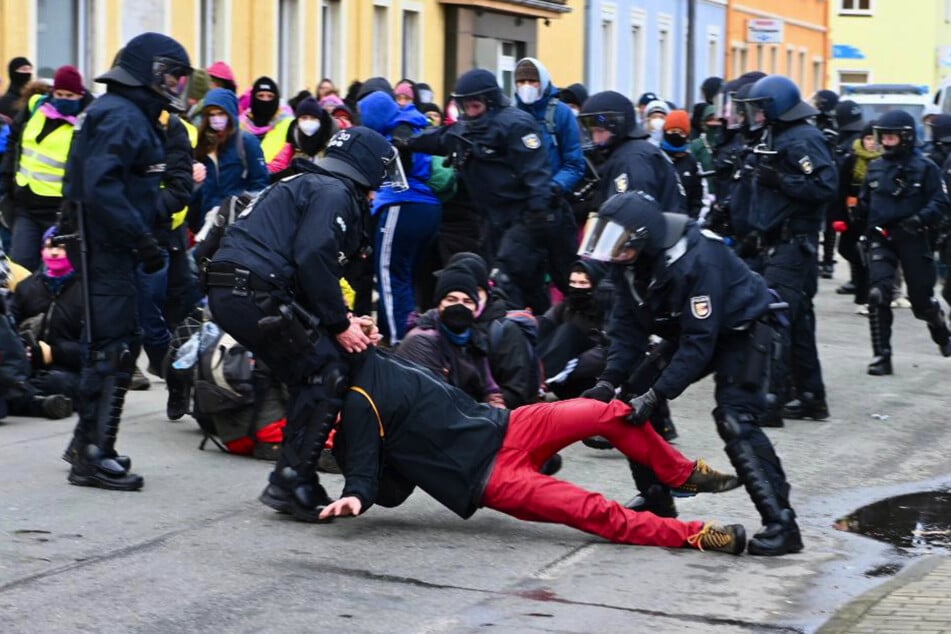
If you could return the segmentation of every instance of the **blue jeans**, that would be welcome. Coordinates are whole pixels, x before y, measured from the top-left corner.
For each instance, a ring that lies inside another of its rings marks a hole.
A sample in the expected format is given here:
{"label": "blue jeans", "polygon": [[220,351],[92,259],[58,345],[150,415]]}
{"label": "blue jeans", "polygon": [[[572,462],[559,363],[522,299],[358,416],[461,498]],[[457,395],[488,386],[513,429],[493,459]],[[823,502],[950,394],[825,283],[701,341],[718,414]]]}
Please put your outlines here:
{"label": "blue jeans", "polygon": [[42,236],[54,223],[38,220],[21,208],[18,212],[13,228],[9,253],[11,260],[31,271],[37,271],[41,262]]}
{"label": "blue jeans", "polygon": [[165,263],[162,269],[154,273],[148,274],[143,271],[141,265],[137,264],[135,270],[136,289],[139,318],[139,323],[142,333],[142,344],[152,364],[160,363],[161,359],[153,359],[153,355],[157,350],[162,356],[170,341],[171,335],[165,319],[165,306],[167,299],[169,256],[167,250],[163,250],[163,254]]}

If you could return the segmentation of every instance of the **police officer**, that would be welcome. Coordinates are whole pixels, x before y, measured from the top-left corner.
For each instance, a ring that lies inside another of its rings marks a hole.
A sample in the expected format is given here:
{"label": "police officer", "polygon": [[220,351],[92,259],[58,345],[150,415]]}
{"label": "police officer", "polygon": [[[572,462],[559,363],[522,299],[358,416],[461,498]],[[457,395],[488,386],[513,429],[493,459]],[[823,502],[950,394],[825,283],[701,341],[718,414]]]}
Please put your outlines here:
{"label": "police officer", "polygon": [[[839,138],[839,133],[836,111],[839,100],[837,93],[827,89],[823,89],[816,92],[812,99],[812,105],[820,112],[815,118],[815,125],[822,132],[834,154]],[[836,237],[836,233],[832,227],[833,218],[832,205],[826,206],[823,232],[822,233],[822,254],[820,268],[820,276],[824,279],[832,279],[834,272]]]}
{"label": "police officer", "polygon": [[[929,123],[932,131],[932,150],[929,156],[941,169],[942,176],[947,187],[951,187],[951,115],[939,114],[932,117]],[[951,267],[951,240],[949,233],[950,228],[947,224],[937,232],[936,249],[942,264],[946,269]],[[951,304],[951,275],[945,273],[941,292],[945,301]]]}
{"label": "police officer", "polygon": [[279,459],[260,498],[263,503],[303,521],[316,521],[319,508],[330,500],[316,477],[316,464],[328,432],[338,414],[348,383],[350,354],[362,352],[374,341],[365,331],[367,320],[350,315],[339,286],[345,261],[360,250],[365,220],[369,213],[368,195],[385,184],[402,189],[407,185],[394,147],[383,136],[365,127],[338,131],[329,141],[326,156],[315,163],[301,160],[294,165],[300,172],[269,187],[243,211],[237,222],[229,227],[221,245],[206,268],[209,303],[216,322],[266,364],[289,391],[287,423]]}
{"label": "police officer", "polygon": [[[752,176],[748,215],[752,228],[760,233],[766,250],[764,276],[767,282],[789,305],[790,328],[787,334],[784,328],[784,358],[790,365],[785,373],[782,369],[777,379],[791,384],[796,398],[787,402],[781,413],[784,418],[824,420],[829,416],[815,340],[815,318],[812,300],[818,289],[818,235],[822,226],[824,207],[835,199],[838,187],[837,171],[827,141],[821,132],[807,121],[818,112],[802,100],[798,88],[788,77],[770,74],[753,84],[744,102],[751,131],[762,130],[762,141],[746,162]],[[763,422],[767,424],[781,424],[775,407]],[[784,389],[778,388],[776,406],[785,401]]]}
{"label": "police officer", "polygon": [[[410,150],[436,155],[451,156],[475,208],[487,222],[483,251],[494,272],[495,281],[505,293],[512,308],[539,307],[538,289],[543,286],[547,260],[563,258],[564,249],[573,249],[575,237],[572,233],[573,222],[569,211],[552,191],[548,154],[540,136],[541,132],[533,116],[507,103],[493,73],[483,69],[473,69],[458,78],[452,97],[460,110],[460,120],[450,126],[409,138],[406,142]],[[562,291],[567,291],[567,278],[556,280]]]}
{"label": "police officer", "polygon": [[598,167],[599,183],[597,191],[591,201],[592,208],[596,209],[614,194],[637,190],[643,191],[653,196],[666,209],[687,211],[686,195],[671,161],[659,148],[648,141],[649,134],[637,124],[633,103],[622,94],[612,91],[604,91],[591,96],[584,104],[579,115],[579,122],[586,131],[594,150],[601,155]]}
{"label": "police officer", "polygon": [[951,355],[951,343],[942,310],[932,293],[936,277],[929,234],[947,221],[951,208],[947,187],[937,166],[923,155],[916,145],[915,121],[906,111],[894,110],[881,116],[872,127],[883,150],[883,156],[870,163],[865,183],[860,196],[860,208],[865,215],[869,244],[869,321],[874,358],[867,368],[870,375],[891,375],[892,371],[890,339],[892,322],[891,298],[896,270],[900,263],[904,273],[914,316],[926,322],[932,338],[945,358]]}
{"label": "police officer", "polygon": [[68,479],[72,484],[119,490],[137,490],[143,486],[143,477],[129,472],[130,458],[116,454],[115,446],[124,399],[135,363],[129,348],[137,342],[135,266],[138,259],[146,272],[154,272],[165,266],[162,251],[151,231],[156,219],[156,201],[166,162],[159,116],[164,109],[184,111],[188,77],[192,71],[186,51],[177,41],[158,33],[145,33],[130,40],[115,67],[95,80],[107,84],[107,93],[89,106],[77,120],[66,169],[65,198],[76,204],[83,245],[79,254],[72,244],[71,261],[80,262],[86,291],[86,321],[78,409],[79,419],[72,442],[64,458],[72,464]]}
{"label": "police officer", "polygon": [[[713,232],[702,230],[686,216],[662,212],[651,196],[637,191],[617,195],[604,204],[584,237],[581,251],[584,256],[612,263],[610,274],[617,288],[608,324],[609,346],[606,367],[592,396],[604,401],[613,399],[616,387],[644,357],[650,334],[665,338],[669,352],[666,365],[641,387],[632,401],[632,424],[641,425],[652,416],[659,398],[676,398],[690,385],[712,372],[715,378],[717,407],[713,413],[718,432],[726,444],[725,450],[763,519],[764,527],[749,543],[748,552],[759,555],[780,555],[801,550],[803,546],[789,498],[789,485],[770,441],[756,424],[765,407],[771,343],[777,334],[770,324],[772,295],[761,276],[752,272]],[[677,514],[669,497],[666,506],[643,508],[669,516]]]}

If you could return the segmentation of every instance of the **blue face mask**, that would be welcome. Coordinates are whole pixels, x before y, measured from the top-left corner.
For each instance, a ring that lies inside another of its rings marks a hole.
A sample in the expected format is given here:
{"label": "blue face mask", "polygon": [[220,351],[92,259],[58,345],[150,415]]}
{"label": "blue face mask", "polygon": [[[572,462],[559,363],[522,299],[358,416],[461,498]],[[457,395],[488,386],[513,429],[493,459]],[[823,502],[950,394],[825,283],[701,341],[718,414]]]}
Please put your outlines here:
{"label": "blue face mask", "polygon": [[54,108],[61,114],[65,116],[74,116],[79,113],[81,106],[81,99],[62,99],[52,98],[51,102]]}

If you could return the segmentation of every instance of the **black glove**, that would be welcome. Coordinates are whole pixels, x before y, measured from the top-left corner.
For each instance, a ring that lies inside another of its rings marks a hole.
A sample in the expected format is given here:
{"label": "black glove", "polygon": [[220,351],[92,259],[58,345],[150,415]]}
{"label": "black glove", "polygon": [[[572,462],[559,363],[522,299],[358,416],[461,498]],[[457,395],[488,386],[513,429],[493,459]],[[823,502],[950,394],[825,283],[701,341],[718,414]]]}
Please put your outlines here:
{"label": "black glove", "polygon": [[755,171],[756,181],[758,185],[769,189],[777,190],[781,188],[782,179],[778,171],[769,166],[763,165],[758,165]]}
{"label": "black glove", "polygon": [[638,426],[642,425],[649,420],[652,413],[658,402],[658,398],[652,387],[646,392],[632,399],[630,403],[632,410],[627,419],[632,424]]}
{"label": "black glove", "polygon": [[135,248],[137,257],[142,266],[143,271],[148,274],[155,273],[161,270],[165,265],[165,261],[163,251],[152,234],[146,233],[137,242]]}
{"label": "black glove", "polygon": [[905,231],[909,233],[917,233],[923,231],[926,227],[920,215],[914,214],[898,222],[900,227]]}
{"label": "black glove", "polygon": [[601,401],[607,403],[614,399],[615,395],[615,386],[606,380],[599,380],[596,385],[583,392],[580,396],[582,398],[588,398]]}

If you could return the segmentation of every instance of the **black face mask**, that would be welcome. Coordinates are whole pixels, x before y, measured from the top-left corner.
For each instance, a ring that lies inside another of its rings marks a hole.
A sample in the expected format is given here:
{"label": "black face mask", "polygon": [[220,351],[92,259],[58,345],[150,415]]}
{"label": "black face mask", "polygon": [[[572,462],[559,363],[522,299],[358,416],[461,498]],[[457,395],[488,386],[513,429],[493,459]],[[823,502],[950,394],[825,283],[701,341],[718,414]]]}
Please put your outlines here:
{"label": "black face mask", "polygon": [[31,79],[33,73],[17,72],[13,72],[11,75],[11,83],[13,86],[22,87],[26,85]]}
{"label": "black face mask", "polygon": [[682,148],[686,149],[687,139],[686,137],[678,134],[669,133],[665,133],[663,136],[664,140],[671,146],[675,148]]}
{"label": "black face mask", "polygon": [[261,101],[257,99],[252,99],[251,110],[252,118],[256,126],[264,126],[269,123],[276,113],[280,105],[279,100],[276,98],[270,101]]}
{"label": "black face mask", "polygon": [[566,295],[569,308],[574,311],[586,311],[592,306],[593,300],[593,289],[589,288],[583,288],[569,287]]}
{"label": "black face mask", "polygon": [[473,311],[461,304],[453,304],[442,311],[440,318],[443,324],[452,332],[458,334],[464,334],[473,325],[475,318]]}

